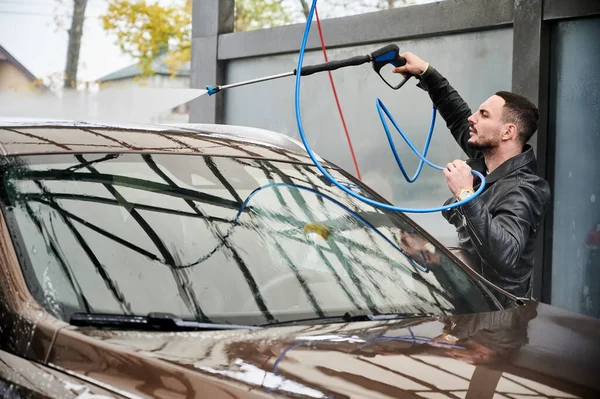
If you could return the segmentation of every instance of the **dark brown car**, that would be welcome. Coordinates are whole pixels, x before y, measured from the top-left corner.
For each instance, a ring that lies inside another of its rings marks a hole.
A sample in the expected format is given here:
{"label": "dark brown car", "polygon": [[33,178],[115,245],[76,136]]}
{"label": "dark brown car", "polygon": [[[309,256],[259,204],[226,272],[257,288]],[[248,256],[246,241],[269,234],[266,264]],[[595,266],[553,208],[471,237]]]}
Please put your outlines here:
{"label": "dark brown car", "polygon": [[[91,123],[0,120],[1,217],[0,222],[0,398],[8,398],[498,398],[600,398],[600,321],[513,297],[478,277],[454,254],[403,214],[385,211],[356,200],[323,179],[300,144],[283,135],[250,128],[210,125],[160,126],[113,126]],[[376,193],[331,163],[324,163],[332,175],[355,191],[383,202]]]}

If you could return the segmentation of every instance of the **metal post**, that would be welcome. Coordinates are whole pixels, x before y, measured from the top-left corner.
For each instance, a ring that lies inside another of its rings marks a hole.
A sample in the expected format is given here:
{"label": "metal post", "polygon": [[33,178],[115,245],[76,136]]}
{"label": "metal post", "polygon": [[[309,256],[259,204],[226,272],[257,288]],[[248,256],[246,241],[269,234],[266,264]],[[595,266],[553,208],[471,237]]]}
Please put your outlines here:
{"label": "metal post", "polygon": [[[515,0],[514,5],[512,89],[515,92],[525,96],[536,104],[540,112],[540,118],[537,132],[530,141],[535,150],[538,163],[538,175],[548,180],[550,173],[547,163],[548,155],[548,105],[550,53],[550,30],[543,20],[543,6],[544,0]],[[543,264],[547,259],[545,248],[547,241],[547,225],[551,229],[552,214],[548,212],[545,222],[540,227],[537,238],[534,271],[534,278],[533,297],[539,300],[549,301],[550,298],[542,298],[542,290],[544,286],[548,287],[550,283],[550,270]]]}
{"label": "metal post", "polygon": [[[203,89],[208,85],[216,85],[224,83],[224,64],[218,61],[218,39],[220,34],[233,32],[234,26],[234,0],[194,0],[192,11],[192,39],[191,74],[191,87]],[[217,123],[221,122],[223,105],[223,95],[212,97],[204,96],[192,101],[190,105],[190,122]]]}

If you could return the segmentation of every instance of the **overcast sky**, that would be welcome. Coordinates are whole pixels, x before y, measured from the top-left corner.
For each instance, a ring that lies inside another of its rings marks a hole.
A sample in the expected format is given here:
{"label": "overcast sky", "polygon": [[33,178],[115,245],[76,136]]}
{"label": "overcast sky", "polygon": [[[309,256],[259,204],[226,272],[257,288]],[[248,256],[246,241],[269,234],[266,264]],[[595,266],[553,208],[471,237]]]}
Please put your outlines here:
{"label": "overcast sky", "polygon": [[[55,73],[63,73],[66,62],[67,36],[66,28],[58,30],[54,18],[57,9],[55,0],[0,0],[0,44],[37,77],[42,78]],[[119,49],[114,43],[115,39],[104,32],[97,16],[106,11],[106,0],[88,0],[80,58],[78,78],[82,80],[90,81],[133,63],[131,58],[122,54]],[[64,14],[69,12],[68,7],[63,7],[59,10]]]}

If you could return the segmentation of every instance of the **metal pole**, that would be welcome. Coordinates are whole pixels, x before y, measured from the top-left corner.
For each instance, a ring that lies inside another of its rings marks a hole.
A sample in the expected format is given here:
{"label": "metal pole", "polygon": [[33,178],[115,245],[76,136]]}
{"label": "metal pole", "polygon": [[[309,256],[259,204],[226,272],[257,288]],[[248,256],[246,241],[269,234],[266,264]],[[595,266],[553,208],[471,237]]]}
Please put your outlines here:
{"label": "metal pole", "polygon": [[241,82],[230,84],[229,85],[217,86],[218,90],[220,90],[237,87],[255,83],[286,77],[295,75],[295,71],[291,71],[293,72],[290,72],[259,78]]}

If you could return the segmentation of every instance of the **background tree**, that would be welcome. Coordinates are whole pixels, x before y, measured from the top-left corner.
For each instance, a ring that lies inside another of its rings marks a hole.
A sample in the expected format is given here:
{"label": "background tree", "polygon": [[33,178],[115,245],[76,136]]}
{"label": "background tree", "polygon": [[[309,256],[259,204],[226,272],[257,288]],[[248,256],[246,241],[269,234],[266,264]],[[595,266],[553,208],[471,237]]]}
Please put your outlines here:
{"label": "background tree", "polygon": [[75,88],[77,81],[77,75],[79,60],[79,56],[83,31],[85,12],[87,4],[87,0],[73,0],[73,14],[71,22],[71,27],[68,31],[68,40],[67,59],[64,77],[64,88]]}
{"label": "background tree", "polygon": [[284,4],[284,0],[235,0],[235,31],[245,31],[280,26],[294,22],[291,12]]}
{"label": "background tree", "polygon": [[165,54],[167,58],[167,63],[174,74],[181,64],[189,61],[191,52],[191,0],[186,0],[170,5],[161,5],[157,2],[152,3],[142,0],[134,2],[127,0],[109,0],[107,12],[101,18],[105,30],[116,35],[118,45],[123,53],[128,54],[137,61],[142,70],[142,76],[148,76],[153,74],[152,63],[159,55]]}

